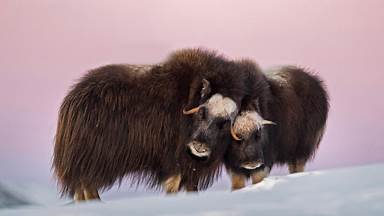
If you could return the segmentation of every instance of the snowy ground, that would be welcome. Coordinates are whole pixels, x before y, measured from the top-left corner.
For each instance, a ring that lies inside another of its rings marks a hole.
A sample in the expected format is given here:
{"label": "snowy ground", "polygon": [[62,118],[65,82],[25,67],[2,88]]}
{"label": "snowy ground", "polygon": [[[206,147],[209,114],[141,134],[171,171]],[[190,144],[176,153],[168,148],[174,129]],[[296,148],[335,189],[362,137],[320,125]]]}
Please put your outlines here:
{"label": "snowy ground", "polygon": [[[47,205],[29,205],[12,209],[6,208],[0,209],[0,216],[26,215],[37,216],[46,216],[57,215],[61,216],[78,215],[94,216],[99,215],[132,215],[136,216],[145,215],[200,215],[204,216],[229,215],[282,215],[286,216],[313,215],[380,215],[384,215],[384,164],[302,173],[285,176],[272,176],[266,179],[262,183],[248,187],[242,190],[235,192],[224,191],[208,192],[196,194],[181,194],[173,196],[155,195],[148,197],[133,197],[105,202],[97,202],[74,205],[53,204]],[[36,194],[33,199],[39,200]],[[24,202],[32,202],[29,198]],[[33,197],[30,191],[29,196]]]}

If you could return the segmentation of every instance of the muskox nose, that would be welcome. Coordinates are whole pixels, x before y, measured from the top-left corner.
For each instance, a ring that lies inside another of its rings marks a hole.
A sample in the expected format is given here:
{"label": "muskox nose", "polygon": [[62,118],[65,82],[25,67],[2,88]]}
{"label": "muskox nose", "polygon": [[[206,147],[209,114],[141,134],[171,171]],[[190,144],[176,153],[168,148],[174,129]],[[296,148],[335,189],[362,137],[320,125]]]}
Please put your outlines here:
{"label": "muskox nose", "polygon": [[208,158],[211,152],[207,144],[196,141],[193,141],[187,145],[189,150],[191,154],[200,158]]}
{"label": "muskox nose", "polygon": [[265,164],[261,161],[251,161],[249,162],[245,162],[240,165],[242,169],[243,168],[245,169],[252,170],[258,168],[264,165]]}

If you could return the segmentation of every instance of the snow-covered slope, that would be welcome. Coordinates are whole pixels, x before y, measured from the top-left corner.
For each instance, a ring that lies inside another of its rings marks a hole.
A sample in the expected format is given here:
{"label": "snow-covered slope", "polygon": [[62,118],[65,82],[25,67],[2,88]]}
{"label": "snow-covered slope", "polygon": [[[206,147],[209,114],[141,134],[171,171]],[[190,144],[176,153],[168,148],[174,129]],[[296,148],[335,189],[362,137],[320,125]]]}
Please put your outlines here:
{"label": "snow-covered slope", "polygon": [[57,189],[55,184],[44,185],[37,183],[28,181],[26,182],[13,182],[1,180],[0,183],[0,213],[2,208],[20,208],[28,205],[39,206],[47,206],[58,205],[69,202],[67,200],[59,199],[57,193]]}
{"label": "snow-covered slope", "polygon": [[5,186],[2,184],[0,184],[0,208],[11,207],[27,205],[31,204],[26,198],[18,194],[17,193],[17,192],[11,190],[6,186]]}
{"label": "snow-covered slope", "polygon": [[161,195],[149,197],[130,198],[105,202],[97,202],[74,205],[43,207],[34,207],[0,210],[0,216],[25,215],[39,216],[50,215],[84,215],[88,216],[101,215],[132,215],[136,216],[145,215],[201,215],[205,216],[212,215],[282,215],[286,216],[313,215],[384,215],[384,164],[302,173],[285,176],[273,176],[266,179],[261,183],[236,192],[223,191],[194,194],[181,194],[173,196],[165,196]]}

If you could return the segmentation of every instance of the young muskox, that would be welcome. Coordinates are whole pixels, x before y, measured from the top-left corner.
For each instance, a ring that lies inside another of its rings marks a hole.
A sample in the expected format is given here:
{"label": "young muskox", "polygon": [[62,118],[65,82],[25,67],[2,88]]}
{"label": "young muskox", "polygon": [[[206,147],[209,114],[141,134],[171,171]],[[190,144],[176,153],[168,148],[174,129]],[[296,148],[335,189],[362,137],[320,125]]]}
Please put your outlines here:
{"label": "young muskox", "polygon": [[274,164],[288,164],[290,173],[299,172],[303,171],[306,162],[314,156],[315,152],[319,145],[324,131],[329,107],[328,102],[328,97],[320,79],[316,76],[310,74],[301,68],[290,66],[286,66],[265,73],[269,86],[269,91],[266,99],[259,98],[248,104],[242,106],[240,113],[234,123],[232,133],[234,140],[227,152],[226,157],[226,166],[230,171],[232,179],[232,189],[238,189],[244,187],[246,179],[250,176],[254,184],[259,182],[268,175],[270,170]]}
{"label": "young muskox", "polygon": [[72,88],[61,105],[55,143],[53,165],[54,170],[62,189],[62,194],[75,196],[75,200],[99,199],[98,191],[110,188],[116,181],[120,183],[124,177],[128,177],[135,183],[145,182],[147,186],[157,188],[162,185],[168,193],[177,191],[181,188],[188,190],[197,190],[207,188],[220,172],[220,165],[227,146],[230,142],[230,127],[238,111],[242,99],[245,94],[244,85],[247,78],[239,65],[209,51],[198,49],[189,49],[175,52],[164,63],[156,65],[110,65],[91,70]]}

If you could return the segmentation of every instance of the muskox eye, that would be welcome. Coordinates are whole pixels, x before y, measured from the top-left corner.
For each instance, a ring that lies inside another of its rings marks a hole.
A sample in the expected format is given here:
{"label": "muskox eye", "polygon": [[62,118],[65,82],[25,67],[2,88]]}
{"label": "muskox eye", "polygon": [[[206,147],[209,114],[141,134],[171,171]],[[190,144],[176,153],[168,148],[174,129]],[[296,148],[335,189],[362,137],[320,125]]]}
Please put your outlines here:
{"label": "muskox eye", "polygon": [[254,134],[254,138],[255,140],[259,140],[261,137],[261,131],[256,131]]}

